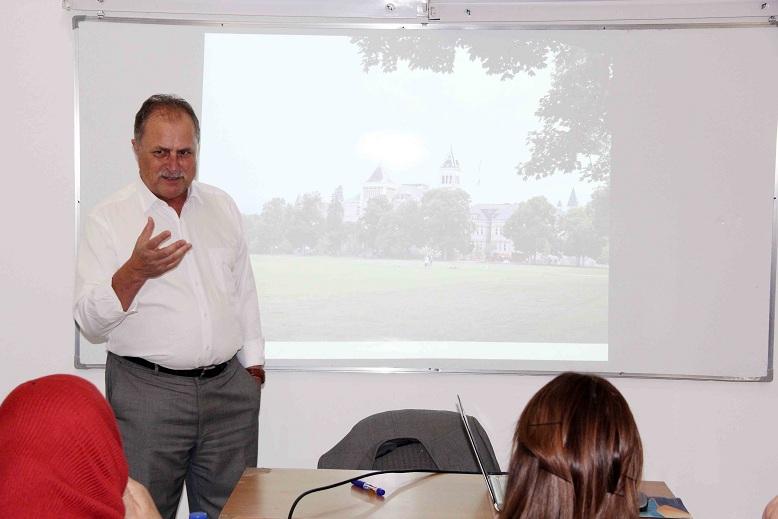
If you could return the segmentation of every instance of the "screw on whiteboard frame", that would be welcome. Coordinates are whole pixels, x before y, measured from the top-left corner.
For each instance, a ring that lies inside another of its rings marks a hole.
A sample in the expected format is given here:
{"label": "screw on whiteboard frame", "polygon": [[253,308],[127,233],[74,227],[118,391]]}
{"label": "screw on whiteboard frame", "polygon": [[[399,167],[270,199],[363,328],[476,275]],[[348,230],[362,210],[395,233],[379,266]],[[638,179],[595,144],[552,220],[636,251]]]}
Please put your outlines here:
{"label": "screw on whiteboard frame", "polygon": [[103,19],[105,16],[105,12],[101,10],[99,10],[98,12],[97,10],[97,15],[98,19]]}

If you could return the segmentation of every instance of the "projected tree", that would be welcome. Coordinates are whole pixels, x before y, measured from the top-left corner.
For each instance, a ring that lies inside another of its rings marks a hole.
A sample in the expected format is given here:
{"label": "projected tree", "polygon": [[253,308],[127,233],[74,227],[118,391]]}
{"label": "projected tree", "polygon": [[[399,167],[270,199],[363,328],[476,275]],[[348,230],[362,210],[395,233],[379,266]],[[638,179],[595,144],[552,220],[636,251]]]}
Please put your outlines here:
{"label": "projected tree", "polygon": [[244,229],[250,252],[255,253],[269,253],[288,252],[290,247],[286,239],[287,223],[289,210],[288,205],[282,198],[276,197],[265,203],[260,214],[244,215]]}
{"label": "projected tree", "polygon": [[377,240],[377,245],[382,254],[397,257],[407,257],[411,247],[419,247],[423,245],[424,237],[421,225],[422,218],[420,204],[414,200],[408,200],[392,208],[382,219],[381,234]]}
{"label": "projected tree", "polygon": [[587,207],[576,207],[571,209],[566,213],[560,216],[558,224],[561,249],[565,254],[578,257],[579,266],[585,256],[598,258],[602,249],[602,243],[592,222],[590,213]]}
{"label": "projected tree", "polygon": [[411,70],[428,70],[440,73],[452,73],[457,49],[465,50],[471,61],[480,61],[487,74],[509,79],[519,74],[535,75],[537,71],[552,67],[552,86],[541,100],[536,114],[542,123],[542,129],[528,133],[524,144],[532,154],[530,160],[516,164],[516,173],[526,180],[543,178],[558,172],[568,173],[577,172],[583,180],[598,182],[607,180],[610,172],[610,155],[611,135],[606,123],[606,101],[607,87],[612,74],[612,63],[608,56],[598,51],[547,38],[525,39],[495,38],[493,34],[487,38],[474,31],[467,38],[441,31],[432,34],[400,36],[381,34],[372,34],[352,38],[351,42],[357,46],[362,57],[362,67],[366,72],[376,66],[387,72],[396,71],[399,61],[405,61]]}
{"label": "projected tree", "polygon": [[469,217],[470,196],[464,190],[439,188],[428,191],[423,195],[421,202],[421,211],[427,243],[443,253],[443,260],[454,258],[456,252],[465,252],[472,249],[471,234],[473,230],[473,225]]}
{"label": "projected tree", "polygon": [[516,210],[507,221],[504,228],[505,236],[512,240],[518,249],[531,254],[531,258],[533,262],[537,253],[550,251],[555,243],[556,237],[555,233],[556,211],[553,205],[543,196],[537,196],[520,203]]}
{"label": "projected tree", "polygon": [[379,238],[386,232],[387,222],[387,215],[389,215],[392,209],[391,202],[384,196],[376,196],[368,200],[362,216],[359,221],[360,227],[360,237],[366,248],[370,250],[376,250],[382,242]]}
{"label": "projected tree", "polygon": [[317,192],[303,194],[293,205],[288,206],[288,220],[287,237],[295,249],[301,249],[314,248],[317,243],[323,234],[325,221],[323,211],[323,204],[321,199],[321,195]]}
{"label": "projected tree", "polygon": [[340,253],[342,244],[344,238],[343,221],[344,212],[343,201],[343,188],[340,184],[331,195],[330,202],[327,207],[325,221],[325,231],[320,241],[319,246],[320,250],[329,254],[336,255]]}
{"label": "projected tree", "polygon": [[588,205],[591,215],[592,223],[597,232],[599,238],[607,240],[609,236],[610,224],[610,203],[609,199],[610,193],[610,187],[608,182],[604,185],[599,187],[593,192],[591,200]]}

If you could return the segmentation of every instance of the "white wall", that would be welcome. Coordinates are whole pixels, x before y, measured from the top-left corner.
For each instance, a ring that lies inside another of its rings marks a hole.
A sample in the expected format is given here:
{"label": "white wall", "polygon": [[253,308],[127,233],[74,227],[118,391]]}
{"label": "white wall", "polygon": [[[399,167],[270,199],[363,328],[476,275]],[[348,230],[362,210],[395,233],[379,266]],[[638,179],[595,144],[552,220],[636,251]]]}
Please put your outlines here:
{"label": "white wall", "polygon": [[[5,188],[0,210],[2,226],[0,253],[0,348],[4,357],[0,365],[0,399],[23,381],[54,372],[77,373],[103,387],[102,371],[76,371],[73,367],[73,327],[70,309],[75,258],[73,127],[74,95],[73,56],[70,14],[60,9],[58,0],[30,0],[6,4],[0,24],[0,165]],[[644,479],[664,480],[698,518],[758,518],[766,502],[778,492],[776,434],[778,430],[778,384],[615,379],[633,408],[643,437],[646,456]],[[404,374],[382,375],[324,373],[269,373],[260,420],[260,466],[315,467],[318,457],[335,443],[359,418],[389,408],[422,407],[454,410],[455,394],[460,393],[469,412],[477,416],[489,433],[503,468],[507,467],[512,431],[518,414],[531,394],[547,381],[546,377],[417,375]],[[492,392],[504,393],[505,406],[489,403]],[[106,157],[105,168],[112,168],[111,157]]]}

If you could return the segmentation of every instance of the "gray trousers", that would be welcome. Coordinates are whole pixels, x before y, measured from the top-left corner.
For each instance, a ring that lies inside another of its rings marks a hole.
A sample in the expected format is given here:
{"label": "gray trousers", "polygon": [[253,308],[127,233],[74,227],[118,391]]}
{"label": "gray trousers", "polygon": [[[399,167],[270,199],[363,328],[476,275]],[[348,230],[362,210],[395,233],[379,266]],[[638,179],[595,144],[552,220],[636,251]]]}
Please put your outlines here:
{"label": "gray trousers", "polygon": [[234,357],[223,372],[212,378],[184,377],[156,372],[109,353],[106,364],[106,396],[117,418],[131,477],[147,487],[163,519],[175,519],[184,483],[186,485],[190,512],[204,511],[210,519],[217,519],[246,467],[256,467],[258,446],[258,419],[261,395],[261,388]]}

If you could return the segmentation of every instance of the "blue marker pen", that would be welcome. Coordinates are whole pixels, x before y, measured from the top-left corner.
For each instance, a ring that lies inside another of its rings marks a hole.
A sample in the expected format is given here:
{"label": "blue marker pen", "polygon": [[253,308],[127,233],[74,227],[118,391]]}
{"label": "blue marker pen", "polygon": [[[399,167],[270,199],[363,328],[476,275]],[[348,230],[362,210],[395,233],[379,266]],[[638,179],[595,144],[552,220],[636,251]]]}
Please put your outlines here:
{"label": "blue marker pen", "polygon": [[381,497],[385,494],[385,490],[367,483],[360,480],[355,480],[351,483],[354,485],[365,490],[373,492]]}

